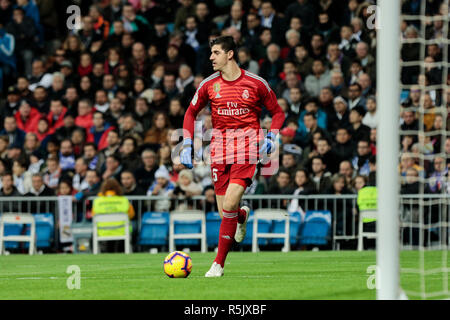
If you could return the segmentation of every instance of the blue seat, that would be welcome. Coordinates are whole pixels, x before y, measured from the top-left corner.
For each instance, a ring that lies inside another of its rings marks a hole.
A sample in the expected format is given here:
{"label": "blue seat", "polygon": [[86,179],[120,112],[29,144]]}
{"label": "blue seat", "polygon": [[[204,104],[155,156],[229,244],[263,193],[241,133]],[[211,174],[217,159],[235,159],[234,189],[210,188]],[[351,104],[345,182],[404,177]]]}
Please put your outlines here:
{"label": "blue seat", "polygon": [[138,244],[141,245],[147,245],[160,246],[167,245],[168,240],[169,228],[169,212],[145,212],[142,217],[141,228]]}
{"label": "blue seat", "polygon": [[[51,247],[51,244],[54,238],[54,218],[53,214],[49,213],[40,213],[38,214],[34,214],[35,221],[36,225],[36,247],[39,249],[46,249]],[[27,235],[29,232],[29,228],[27,228]],[[28,243],[26,243],[26,247],[28,247]]]}
{"label": "blue seat", "polygon": [[[290,245],[297,245],[299,238],[299,234],[301,223],[301,217],[299,212],[289,213],[289,217],[290,223],[289,227],[290,241]],[[281,220],[272,220],[272,233],[285,233],[285,221],[280,219]],[[270,244],[284,244],[284,239],[280,238],[276,238],[274,239],[270,239]]]}
{"label": "blue seat", "polygon": [[[201,220],[198,220],[194,221],[174,221],[174,234],[193,233],[201,233]],[[200,245],[200,239],[175,239],[175,245],[191,246]]]}
{"label": "blue seat", "polygon": [[[46,249],[51,247],[52,242],[54,238],[54,217],[52,213],[40,213],[32,215],[35,219],[36,227],[36,247],[39,249]],[[5,235],[21,235],[23,231],[24,226],[15,224],[5,224]],[[11,241],[7,241],[4,248],[15,249],[19,248],[19,242]],[[30,226],[26,225],[24,234],[29,236],[30,232]],[[29,248],[29,243],[24,243],[23,248]]]}
{"label": "blue seat", "polygon": [[218,246],[219,234],[221,219],[219,212],[208,212],[206,215],[206,227],[207,245],[210,247],[214,247]]}
{"label": "blue seat", "polygon": [[331,229],[331,211],[320,211],[308,210],[305,215],[305,221],[301,229],[300,234],[300,245],[326,245],[330,239]]}
{"label": "blue seat", "polygon": [[[242,242],[243,245],[252,245],[253,229],[254,219],[253,215],[253,211],[251,211],[247,222],[246,235],[243,241]],[[262,219],[258,219],[258,232],[261,233],[267,233],[271,232],[272,226],[272,221],[270,220]],[[268,239],[263,238],[259,238],[258,241],[258,245],[261,246],[266,246],[268,243]]]}
{"label": "blue seat", "polygon": [[[21,235],[21,230],[22,232],[23,225],[13,224],[9,224],[5,223],[4,226],[4,235],[6,236],[17,235]],[[5,241],[4,244],[4,248],[7,249],[17,249],[19,246],[19,242],[13,241]]]}

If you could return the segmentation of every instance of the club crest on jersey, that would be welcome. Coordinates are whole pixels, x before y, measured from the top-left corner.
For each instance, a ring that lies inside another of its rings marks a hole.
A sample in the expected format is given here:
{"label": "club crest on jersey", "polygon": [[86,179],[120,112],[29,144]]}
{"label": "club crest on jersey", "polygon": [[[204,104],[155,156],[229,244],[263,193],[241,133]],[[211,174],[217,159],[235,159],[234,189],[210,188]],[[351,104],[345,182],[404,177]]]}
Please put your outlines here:
{"label": "club crest on jersey", "polygon": [[220,84],[221,83],[217,82],[215,84],[214,82],[213,88],[216,93],[217,93],[215,97],[216,98],[221,98],[221,96],[219,92],[220,90]]}
{"label": "club crest on jersey", "polygon": [[249,97],[249,93],[247,89],[245,89],[242,94],[242,98],[244,99],[248,99]]}

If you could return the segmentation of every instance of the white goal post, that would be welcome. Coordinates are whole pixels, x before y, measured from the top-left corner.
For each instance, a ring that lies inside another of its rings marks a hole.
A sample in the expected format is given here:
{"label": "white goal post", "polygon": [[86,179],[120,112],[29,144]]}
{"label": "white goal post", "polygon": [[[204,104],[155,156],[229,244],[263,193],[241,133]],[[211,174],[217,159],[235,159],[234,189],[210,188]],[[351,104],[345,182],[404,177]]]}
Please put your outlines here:
{"label": "white goal post", "polygon": [[377,300],[393,300],[399,298],[400,285],[399,248],[399,223],[398,219],[399,205],[399,179],[398,175],[399,133],[400,66],[399,64],[400,56],[400,0],[378,0],[377,20],[380,27],[377,31],[377,87],[378,95],[377,100],[378,112],[380,116],[377,133],[377,175],[378,197],[378,210],[377,229],[378,233],[376,258],[378,267],[377,274]]}

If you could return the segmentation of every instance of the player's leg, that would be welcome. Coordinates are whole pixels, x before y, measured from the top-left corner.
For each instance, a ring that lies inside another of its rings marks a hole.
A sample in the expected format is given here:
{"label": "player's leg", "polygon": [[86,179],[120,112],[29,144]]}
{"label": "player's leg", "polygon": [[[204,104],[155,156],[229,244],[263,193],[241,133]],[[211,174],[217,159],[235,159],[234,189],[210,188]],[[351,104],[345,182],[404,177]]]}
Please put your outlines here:
{"label": "player's leg", "polygon": [[[240,184],[245,191],[248,186],[250,186],[257,173],[257,164],[244,164],[240,165],[234,165],[230,173],[231,179],[230,184],[233,183]],[[246,233],[247,220],[248,220],[251,209],[249,203],[244,205],[240,208],[238,208],[238,220],[237,229],[235,235],[235,241],[239,243],[243,241],[245,237]],[[242,197],[242,194],[237,204],[239,207],[239,203]]]}
{"label": "player's leg", "polygon": [[234,238],[238,221],[238,209],[240,200],[245,190],[245,189],[242,185],[234,183],[229,183],[226,193],[223,200],[223,207],[222,211],[223,215],[219,232],[219,237],[218,252],[211,268],[205,276],[208,277],[215,277],[222,276],[226,257],[231,248],[234,243]]}
{"label": "player's leg", "polygon": [[223,203],[225,196],[226,195],[217,195],[216,193],[216,200],[219,213],[219,214],[222,219],[223,215],[222,211],[223,209]]}
{"label": "player's leg", "polygon": [[[212,179],[214,183],[214,186],[219,213],[222,219],[221,226],[219,232],[219,250],[223,245],[221,247],[221,234],[223,230],[223,205],[225,197],[229,182],[229,166],[222,164],[212,164],[211,169]],[[218,264],[215,259],[210,269],[205,275],[205,277],[219,277],[223,275],[223,265]]]}

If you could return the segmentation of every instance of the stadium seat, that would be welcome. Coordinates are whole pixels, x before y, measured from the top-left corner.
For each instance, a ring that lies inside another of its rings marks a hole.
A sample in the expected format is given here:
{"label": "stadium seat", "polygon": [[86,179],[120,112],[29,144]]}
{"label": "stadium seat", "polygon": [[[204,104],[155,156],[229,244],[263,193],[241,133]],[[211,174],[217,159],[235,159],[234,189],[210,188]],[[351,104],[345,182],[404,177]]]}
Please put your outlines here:
{"label": "stadium seat", "polygon": [[[291,216],[289,217],[290,223],[289,227],[290,239],[290,245],[298,245],[300,227],[301,225],[301,217],[299,212],[294,212],[289,214]],[[284,220],[273,220],[272,224],[272,228],[271,232],[276,233],[285,233],[285,224]],[[276,244],[274,245],[284,244],[284,239],[279,238],[270,239],[270,244]]]}
{"label": "stadium seat", "polygon": [[219,235],[219,231],[221,222],[221,218],[219,212],[208,212],[206,215],[206,227],[207,241],[208,247],[217,247],[218,245]]}
{"label": "stadium seat", "polygon": [[300,245],[326,245],[330,239],[331,227],[331,211],[325,211],[307,210],[305,216],[305,220],[300,232]]}
{"label": "stadium seat", "polygon": [[[21,235],[21,230],[22,232],[23,225],[5,223],[4,228],[4,235],[6,236],[17,235]],[[4,244],[4,248],[7,249],[17,249],[19,246],[19,242],[15,241],[5,241]]]}
{"label": "stadium seat", "polygon": [[[6,213],[0,216],[0,255],[3,254],[4,248],[19,248],[18,242],[26,242],[28,250],[30,255],[34,254],[36,250],[36,223],[34,218],[32,214],[26,213]],[[29,232],[23,232],[25,226],[29,226],[28,229]],[[8,241],[8,246],[5,245]],[[31,242],[31,246],[29,245]]]}
{"label": "stadium seat", "polygon": [[[242,243],[242,245],[252,245],[253,231],[253,211],[251,211],[247,222],[246,235]],[[258,232],[263,233],[268,233],[271,231],[272,225],[272,221],[270,220],[263,219],[259,219],[258,224]],[[267,246],[268,244],[268,239],[263,238],[259,238],[258,241],[258,246]]]}
{"label": "stadium seat", "polygon": [[176,210],[169,213],[169,251],[174,251],[176,245],[182,245],[186,246],[199,245],[201,246],[201,252],[207,252],[206,235],[206,216],[204,212],[200,210]]}
{"label": "stadium seat", "polygon": [[168,241],[169,227],[169,212],[145,212],[142,217],[141,228],[138,243],[139,245],[162,246],[167,245]]}
{"label": "stadium seat", "polygon": [[[199,220],[195,221],[176,221],[174,222],[174,226],[175,234],[185,234],[200,233],[201,231],[201,222],[202,221]],[[200,245],[200,239],[176,239],[175,241],[175,245],[192,246],[196,245]]]}
{"label": "stadium seat", "polygon": [[36,223],[36,245],[38,249],[49,249],[54,238],[54,217],[52,213],[41,213],[39,214],[35,214],[33,215],[35,219]]}

